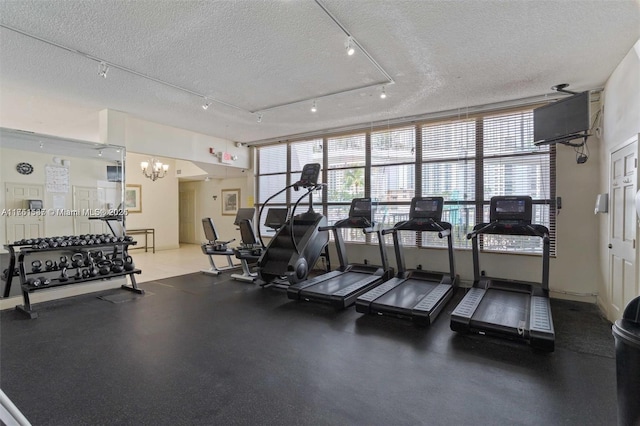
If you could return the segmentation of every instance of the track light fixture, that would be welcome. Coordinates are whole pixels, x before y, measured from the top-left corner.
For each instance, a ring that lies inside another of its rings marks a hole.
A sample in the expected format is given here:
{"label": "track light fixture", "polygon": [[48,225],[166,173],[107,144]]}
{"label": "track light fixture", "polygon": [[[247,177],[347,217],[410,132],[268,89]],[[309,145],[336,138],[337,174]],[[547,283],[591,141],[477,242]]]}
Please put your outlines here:
{"label": "track light fixture", "polygon": [[258,113],[257,118],[257,122],[260,123],[262,122],[262,113]]}
{"label": "track light fixture", "polygon": [[315,113],[317,110],[316,101],[314,100],[312,104],[311,111],[311,112]]}
{"label": "track light fixture", "polygon": [[353,46],[353,42],[352,37],[348,37],[346,44],[346,51],[349,56],[351,56],[355,53],[355,49]]}
{"label": "track light fixture", "polygon": [[103,151],[101,150],[98,151],[98,156],[101,157],[103,156]]}
{"label": "track light fixture", "polygon": [[102,61],[100,64],[98,75],[106,79],[107,78],[107,74],[109,70],[109,67],[106,62]]}
{"label": "track light fixture", "polygon": [[208,110],[208,109],[211,104],[211,103],[206,97],[202,106],[203,110]]}
{"label": "track light fixture", "polygon": [[387,97],[386,92],[385,86],[382,86],[381,91],[380,97],[381,99],[385,99]]}

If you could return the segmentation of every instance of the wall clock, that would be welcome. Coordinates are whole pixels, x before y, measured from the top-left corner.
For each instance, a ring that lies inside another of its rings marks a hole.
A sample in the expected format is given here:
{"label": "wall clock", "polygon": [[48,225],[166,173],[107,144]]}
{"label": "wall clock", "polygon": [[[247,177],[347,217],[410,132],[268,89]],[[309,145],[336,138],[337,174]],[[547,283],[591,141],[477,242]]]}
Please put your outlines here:
{"label": "wall clock", "polygon": [[27,175],[31,174],[33,171],[33,167],[31,164],[24,162],[20,162],[16,167],[16,169],[20,174]]}

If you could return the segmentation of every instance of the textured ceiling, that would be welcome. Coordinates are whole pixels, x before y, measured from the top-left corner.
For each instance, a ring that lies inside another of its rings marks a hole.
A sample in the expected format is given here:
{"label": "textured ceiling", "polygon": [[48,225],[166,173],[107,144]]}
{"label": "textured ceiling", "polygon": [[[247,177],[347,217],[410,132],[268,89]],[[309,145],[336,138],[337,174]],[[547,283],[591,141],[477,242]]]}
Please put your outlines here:
{"label": "textured ceiling", "polygon": [[[56,100],[61,128],[69,121],[68,126],[95,125],[97,112],[105,108],[119,110],[144,119],[236,141],[251,142],[316,131],[548,94],[552,85],[567,82],[574,91],[600,88],[640,35],[640,3],[636,1],[427,1],[323,0],[325,6],[396,82],[386,88],[388,98],[380,100],[378,86],[329,96],[324,95],[385,82],[385,77],[359,50],[352,56],[345,55],[345,34],[314,1],[97,1],[75,0],[64,1],[0,0],[0,23],[60,45],[239,107],[233,108],[215,103],[204,112],[201,98],[112,67],[106,79],[98,78],[98,62],[2,27],[0,31],[0,88],[2,125],[12,121],[36,131],[42,108],[20,109],[29,103],[22,98]],[[252,111],[289,103],[293,104],[264,112],[261,124]],[[311,101],[293,102],[317,97],[318,112],[310,113]]]}

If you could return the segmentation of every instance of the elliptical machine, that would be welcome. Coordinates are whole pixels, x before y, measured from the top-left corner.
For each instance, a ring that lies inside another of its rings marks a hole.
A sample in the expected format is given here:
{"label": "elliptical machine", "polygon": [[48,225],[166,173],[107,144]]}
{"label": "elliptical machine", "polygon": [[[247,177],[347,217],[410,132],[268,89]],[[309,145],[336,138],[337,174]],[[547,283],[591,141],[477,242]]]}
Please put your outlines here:
{"label": "elliptical machine", "polygon": [[[323,185],[317,183],[321,167],[320,163],[313,163],[304,165],[299,181],[287,186],[267,199],[260,209],[258,220],[260,224],[263,210],[269,201],[290,188],[297,191],[301,188],[307,189],[305,193],[299,197],[292,210],[291,217],[278,231],[269,243],[257,262],[259,279],[263,281],[262,286],[273,285],[274,281],[284,278],[291,285],[305,280],[314,265],[329,242],[329,236],[327,232],[320,232],[319,228],[327,225],[327,219],[321,214],[313,211],[313,191],[320,189]],[[295,216],[295,211],[299,203],[309,195],[309,211]],[[264,246],[261,235],[259,235],[260,242]]]}

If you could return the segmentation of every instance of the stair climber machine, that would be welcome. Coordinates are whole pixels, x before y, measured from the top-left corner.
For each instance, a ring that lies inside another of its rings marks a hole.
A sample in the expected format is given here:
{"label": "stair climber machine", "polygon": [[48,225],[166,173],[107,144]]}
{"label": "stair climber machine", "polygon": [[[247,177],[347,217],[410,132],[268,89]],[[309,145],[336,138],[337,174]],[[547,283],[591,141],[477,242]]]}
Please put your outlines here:
{"label": "stair climber machine", "polygon": [[[334,225],[321,227],[320,231],[332,231],[333,233],[340,266],[337,270],[294,284],[287,289],[288,299],[322,302],[329,303],[340,309],[348,307],[354,303],[357,297],[393,276],[393,269],[389,268],[383,238],[381,232],[372,221],[371,198],[357,198],[352,200],[348,219],[338,220]],[[366,233],[377,233],[382,264],[381,266],[366,264],[348,264],[344,241],[342,237],[341,230],[347,228],[361,229]]]}
{"label": "stair climber machine", "polygon": [[[472,240],[474,275],[474,283],[472,287],[451,314],[451,330],[458,332],[470,332],[526,341],[535,349],[550,352],[554,350],[555,336],[549,298],[549,266],[550,250],[549,231],[544,225],[532,224],[532,199],[527,196],[501,196],[492,198],[490,204],[490,223],[477,224],[467,238]],[[540,237],[543,241],[542,276],[541,283],[509,280],[484,276],[480,271],[478,236],[487,234],[530,236]]]}
{"label": "stair climber machine", "polygon": [[[378,286],[358,297],[356,301],[356,311],[362,313],[394,316],[413,320],[416,324],[427,325],[432,323],[452,296],[454,288],[457,284],[458,278],[455,272],[451,231],[452,227],[450,223],[441,221],[444,202],[443,197],[416,197],[412,199],[409,216],[409,220],[397,223],[393,228],[383,230],[382,235],[393,233],[394,248],[398,270],[397,276]],[[438,234],[439,238],[447,238],[449,265],[449,273],[427,271],[419,269],[415,270],[406,270],[400,235],[401,231],[434,232]]]}
{"label": "stair climber machine", "polygon": [[[257,238],[252,225],[252,219],[241,219],[237,224],[239,226],[241,237],[241,245],[233,250],[235,254],[236,258],[240,259],[243,273],[241,274],[232,274],[231,277],[235,280],[252,283],[256,281],[258,274],[251,271],[251,265],[256,263],[264,251],[264,246]],[[274,231],[276,231],[286,223],[288,212],[288,208],[270,208],[267,213],[267,217],[264,225]]]}
{"label": "stair climber machine", "polygon": [[[258,220],[261,220],[262,212],[269,201],[278,195],[292,187],[296,192],[301,188],[306,190],[294,205],[290,218],[277,232],[266,247],[257,262],[258,274],[263,286],[286,286],[304,281],[327,245],[329,238],[327,232],[322,232],[318,229],[327,224],[326,218],[313,210],[313,191],[321,189],[323,185],[318,183],[321,166],[317,163],[304,165],[301,175],[300,180],[271,196],[261,207]],[[295,211],[299,203],[309,195],[309,208],[307,212],[295,216]],[[261,235],[259,234],[260,243],[264,246]]]}

